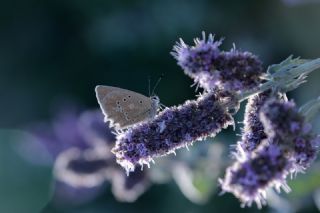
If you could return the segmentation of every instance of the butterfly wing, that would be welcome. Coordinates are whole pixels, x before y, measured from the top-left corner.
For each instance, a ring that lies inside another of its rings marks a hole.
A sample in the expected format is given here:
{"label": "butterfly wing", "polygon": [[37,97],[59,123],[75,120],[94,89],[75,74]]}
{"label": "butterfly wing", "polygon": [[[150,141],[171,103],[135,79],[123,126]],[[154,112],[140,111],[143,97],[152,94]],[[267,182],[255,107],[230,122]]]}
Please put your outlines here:
{"label": "butterfly wing", "polygon": [[150,118],[150,112],[152,109],[152,101],[150,98],[135,92],[115,87],[107,86],[97,86],[95,90],[98,102],[102,111],[105,116],[105,121],[110,121],[111,125],[117,128],[122,129]]}

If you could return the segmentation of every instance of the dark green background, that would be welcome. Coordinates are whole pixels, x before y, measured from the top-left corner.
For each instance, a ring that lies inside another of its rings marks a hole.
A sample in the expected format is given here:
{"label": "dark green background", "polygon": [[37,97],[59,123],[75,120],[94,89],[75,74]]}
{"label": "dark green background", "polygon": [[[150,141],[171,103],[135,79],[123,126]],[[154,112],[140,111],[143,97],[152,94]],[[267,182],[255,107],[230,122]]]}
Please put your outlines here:
{"label": "dark green background", "polygon": [[[18,129],[38,120],[49,120],[58,106],[72,101],[88,108],[98,108],[94,92],[95,85],[102,84],[122,87],[148,95],[148,76],[152,79],[152,86],[160,75],[165,74],[156,91],[164,105],[170,106],[194,98],[194,89],[189,87],[193,82],[183,73],[169,53],[180,36],[190,45],[193,38],[201,35],[201,31],[215,34],[217,38],[225,37],[222,49],[229,50],[234,42],[238,48],[256,53],[264,63],[265,68],[270,64],[279,62],[291,54],[305,58],[320,58],[320,4],[305,4],[290,6],[279,0],[241,0],[194,0],[190,1],[176,0],[153,1],[149,0],[103,0],[27,1],[19,0],[5,1],[1,0],[0,8],[0,129]],[[174,184],[154,186],[134,204],[120,204],[115,202],[109,191],[92,203],[77,208],[67,207],[64,212],[218,212],[228,211],[253,212],[257,209],[240,209],[238,201],[231,195],[214,196],[206,206],[197,206],[186,200]],[[320,95],[319,72],[309,76],[309,82],[290,94],[300,104]],[[59,211],[49,204],[44,212],[54,212]],[[35,184],[32,190],[43,190]],[[316,211],[312,204],[305,208]],[[10,167],[10,159],[5,163]],[[319,129],[319,120],[315,126]],[[234,143],[230,141],[225,144]]]}

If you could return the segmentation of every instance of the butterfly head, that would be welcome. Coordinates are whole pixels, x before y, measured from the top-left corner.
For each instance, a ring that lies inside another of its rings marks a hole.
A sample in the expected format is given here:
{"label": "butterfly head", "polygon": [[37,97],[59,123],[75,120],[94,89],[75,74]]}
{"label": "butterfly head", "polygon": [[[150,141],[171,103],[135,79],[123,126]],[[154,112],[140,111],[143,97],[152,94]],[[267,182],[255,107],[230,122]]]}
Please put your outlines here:
{"label": "butterfly head", "polygon": [[155,116],[160,107],[160,101],[159,97],[154,95],[155,96],[152,96],[150,97],[151,101],[151,113],[153,117]]}
{"label": "butterfly head", "polygon": [[160,101],[159,97],[154,95],[155,96],[152,96],[150,97],[153,103],[156,103],[154,104],[159,105]]}

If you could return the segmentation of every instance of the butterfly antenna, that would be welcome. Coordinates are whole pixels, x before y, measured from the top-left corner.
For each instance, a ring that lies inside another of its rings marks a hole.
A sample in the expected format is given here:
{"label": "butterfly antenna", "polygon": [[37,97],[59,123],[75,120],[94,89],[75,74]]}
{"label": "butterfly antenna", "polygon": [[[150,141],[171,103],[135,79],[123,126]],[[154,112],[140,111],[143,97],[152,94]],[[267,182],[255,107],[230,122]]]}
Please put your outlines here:
{"label": "butterfly antenna", "polygon": [[155,95],[154,94],[154,92],[159,83],[163,77],[164,76],[162,73],[161,75],[157,81],[152,91],[151,96]]}
{"label": "butterfly antenna", "polygon": [[167,106],[161,103],[160,102],[160,106],[164,108],[169,108]]}

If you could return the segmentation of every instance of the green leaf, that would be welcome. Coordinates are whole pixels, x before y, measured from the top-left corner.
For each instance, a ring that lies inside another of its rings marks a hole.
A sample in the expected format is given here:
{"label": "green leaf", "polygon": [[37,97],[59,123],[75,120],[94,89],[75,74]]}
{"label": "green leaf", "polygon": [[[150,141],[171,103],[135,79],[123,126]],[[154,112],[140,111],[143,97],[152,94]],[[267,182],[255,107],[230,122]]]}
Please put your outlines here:
{"label": "green leaf", "polygon": [[274,64],[269,66],[267,70],[267,72],[270,76],[273,75],[281,70],[288,70],[297,67],[297,66],[307,62],[311,60],[303,59],[298,58],[300,57],[294,58],[291,54],[290,56],[278,64]]}

